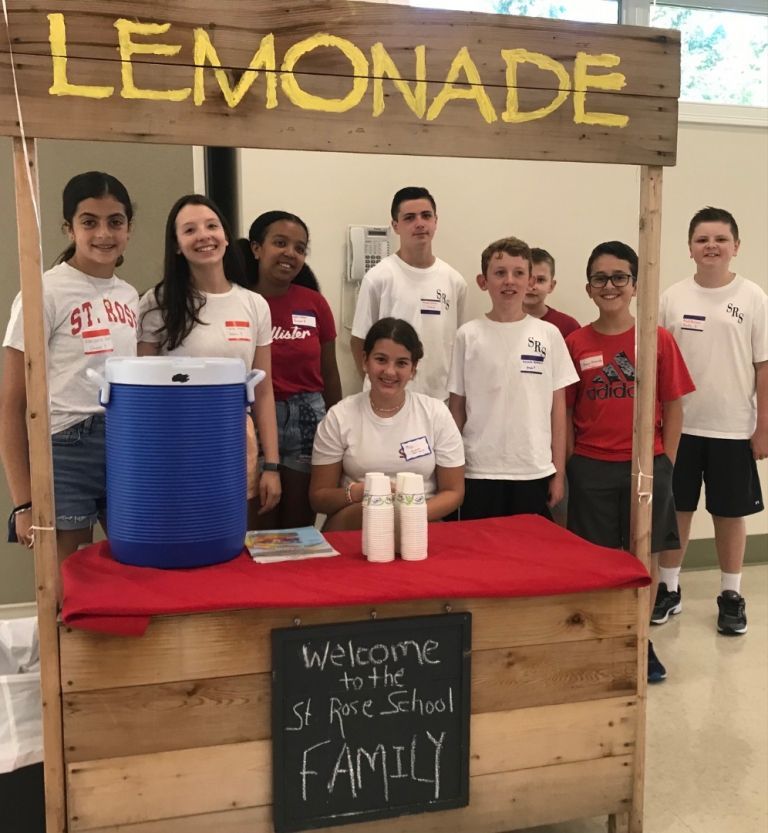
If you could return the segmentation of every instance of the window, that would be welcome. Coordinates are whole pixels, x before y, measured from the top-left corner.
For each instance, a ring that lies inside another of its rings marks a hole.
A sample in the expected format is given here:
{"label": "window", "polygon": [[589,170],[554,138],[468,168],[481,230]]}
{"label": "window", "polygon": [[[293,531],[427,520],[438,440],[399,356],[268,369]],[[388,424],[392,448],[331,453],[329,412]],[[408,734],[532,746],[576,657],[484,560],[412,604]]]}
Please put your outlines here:
{"label": "window", "polygon": [[762,15],[654,4],[651,8],[650,26],[680,29],[682,38],[681,83],[681,101],[688,101],[768,107],[768,15]]}
{"label": "window", "polygon": [[423,7],[517,15],[587,22],[595,22],[614,23],[618,22],[619,10],[618,0],[563,0],[559,2],[551,0],[411,0],[410,5]]}
{"label": "window", "polygon": [[[623,22],[680,30],[682,41],[681,70],[681,101],[701,104],[738,105],[744,108],[768,108],[768,16],[764,0],[690,0],[686,7],[675,0],[657,3],[653,0],[623,0]],[[397,0],[415,6],[590,22],[615,23],[619,21],[620,6],[617,0],[479,0]],[[712,114],[705,121],[753,122],[751,118],[742,111],[736,115]]]}

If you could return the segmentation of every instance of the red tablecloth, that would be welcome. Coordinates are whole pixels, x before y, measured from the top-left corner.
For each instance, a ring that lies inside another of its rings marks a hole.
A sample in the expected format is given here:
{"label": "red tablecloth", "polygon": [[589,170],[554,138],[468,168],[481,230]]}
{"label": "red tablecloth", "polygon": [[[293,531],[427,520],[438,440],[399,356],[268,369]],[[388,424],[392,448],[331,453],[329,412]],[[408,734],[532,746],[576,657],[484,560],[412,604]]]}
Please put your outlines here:
{"label": "red tablecloth", "polygon": [[265,565],[253,563],[245,551],[229,563],[195,569],[169,570],[127,566],[114,561],[106,542],[95,544],[68,557],[63,564],[63,622],[74,627],[117,634],[142,635],[151,616],[256,607],[321,607],[381,603],[401,600],[558,595],[594,590],[645,586],[651,582],[646,571],[632,554],[592,545],[540,517],[527,515],[476,521],[431,524],[429,528],[429,558],[421,562],[368,563],[361,554],[361,532],[328,533],[327,538],[341,556]]}

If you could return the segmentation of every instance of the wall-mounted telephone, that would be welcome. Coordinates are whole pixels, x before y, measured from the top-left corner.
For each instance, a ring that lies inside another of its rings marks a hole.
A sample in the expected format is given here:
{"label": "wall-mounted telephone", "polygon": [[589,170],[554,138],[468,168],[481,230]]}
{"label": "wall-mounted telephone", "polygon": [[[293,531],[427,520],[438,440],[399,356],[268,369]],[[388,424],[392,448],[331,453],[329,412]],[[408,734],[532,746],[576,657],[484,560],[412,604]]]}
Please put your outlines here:
{"label": "wall-mounted telephone", "polygon": [[389,237],[389,228],[385,226],[373,226],[352,225],[348,227],[347,268],[347,281],[354,283],[359,283],[367,271],[391,253],[391,243]]}

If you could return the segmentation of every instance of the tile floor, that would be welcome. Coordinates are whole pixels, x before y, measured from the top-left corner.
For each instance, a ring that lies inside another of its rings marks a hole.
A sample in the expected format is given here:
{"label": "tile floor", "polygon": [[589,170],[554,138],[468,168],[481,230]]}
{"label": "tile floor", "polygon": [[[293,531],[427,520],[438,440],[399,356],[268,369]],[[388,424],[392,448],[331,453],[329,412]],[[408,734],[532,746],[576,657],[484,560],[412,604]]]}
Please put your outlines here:
{"label": "tile floor", "polygon": [[[741,637],[721,637],[716,631],[716,597],[719,592],[719,573],[712,570],[682,573],[683,613],[661,626],[650,628],[657,654],[668,669],[668,680],[649,688],[647,736],[647,766],[644,833],[766,833],[768,829],[768,565],[745,567],[742,590],[747,601],[748,633]],[[606,818],[531,828],[525,833],[606,833]]]}

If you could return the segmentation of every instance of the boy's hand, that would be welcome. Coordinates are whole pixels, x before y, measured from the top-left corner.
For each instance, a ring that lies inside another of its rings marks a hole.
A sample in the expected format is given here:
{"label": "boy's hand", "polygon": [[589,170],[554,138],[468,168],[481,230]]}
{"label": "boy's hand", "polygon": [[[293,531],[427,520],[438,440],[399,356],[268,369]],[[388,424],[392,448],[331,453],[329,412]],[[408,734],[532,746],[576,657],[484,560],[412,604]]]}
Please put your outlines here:
{"label": "boy's hand", "polygon": [[768,429],[762,429],[758,427],[753,434],[750,440],[750,444],[752,449],[753,455],[755,460],[760,460],[768,458]]}
{"label": "boy's hand", "polygon": [[549,498],[547,502],[548,508],[552,508],[562,501],[565,491],[564,487],[565,475],[561,472],[557,472],[550,478],[548,493]]}

